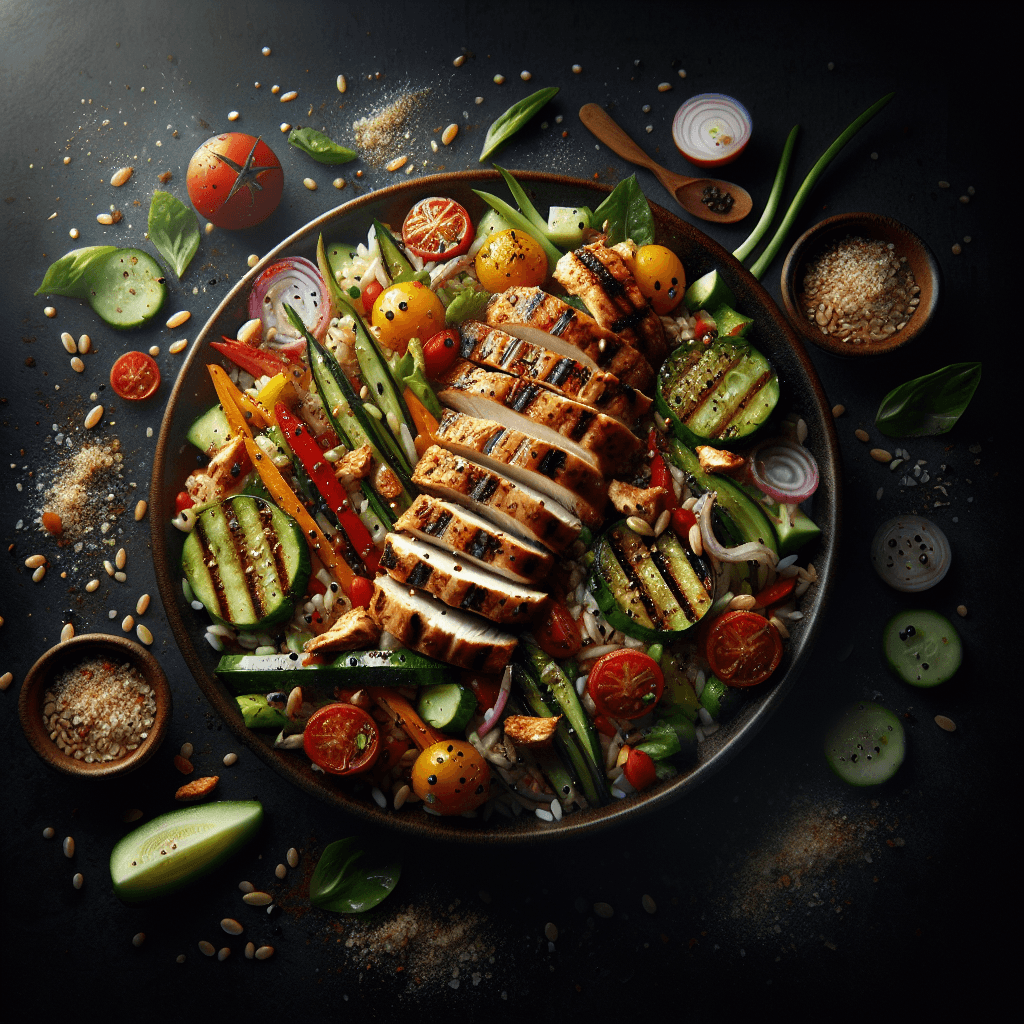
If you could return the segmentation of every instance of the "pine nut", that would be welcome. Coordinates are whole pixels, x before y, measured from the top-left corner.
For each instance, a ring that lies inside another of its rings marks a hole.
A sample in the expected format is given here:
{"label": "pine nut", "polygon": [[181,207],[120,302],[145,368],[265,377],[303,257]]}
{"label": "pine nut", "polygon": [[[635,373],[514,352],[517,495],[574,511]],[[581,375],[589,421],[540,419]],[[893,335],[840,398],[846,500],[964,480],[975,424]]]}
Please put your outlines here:
{"label": "pine nut", "polygon": [[111,226],[114,222],[112,214],[107,213],[98,214],[96,219],[99,224],[106,226]]}
{"label": "pine nut", "polygon": [[253,318],[242,324],[236,333],[236,339],[241,343],[252,346],[257,346],[262,339],[262,321],[258,318]]}
{"label": "pine nut", "polygon": [[145,933],[141,932],[132,937],[132,942],[133,946],[137,948],[142,946],[146,938]]}
{"label": "pine nut", "polygon": [[265,960],[270,958],[274,953],[274,947],[267,945],[258,948],[255,952],[255,958],[259,960]]}
{"label": "pine nut", "polygon": [[299,95],[297,91],[292,90],[281,95],[280,98],[280,102],[284,103],[294,101]]}
{"label": "pine nut", "polygon": [[734,597],[729,603],[728,608],[731,610],[748,610],[754,607],[756,603],[756,598],[750,594],[741,594]]}
{"label": "pine nut", "polygon": [[286,858],[288,865],[292,868],[297,867],[299,862],[299,854],[296,848],[292,847],[287,851]]}
{"label": "pine nut", "polygon": [[637,516],[629,516],[626,520],[627,527],[636,533],[645,536],[654,536],[654,530],[651,525],[641,518]]}
{"label": "pine nut", "polygon": [[936,715],[934,718],[935,724],[940,728],[948,732],[952,732],[956,730],[955,722],[946,716],[942,715]]}
{"label": "pine nut", "polygon": [[647,894],[644,894],[641,901],[643,909],[649,914],[654,914],[657,908],[655,902],[651,896]]}
{"label": "pine nut", "polygon": [[865,443],[869,441],[870,437],[868,433],[864,430],[859,428],[854,431],[854,436],[860,441]]}
{"label": "pine nut", "polygon": [[91,340],[88,334],[84,334],[78,339],[77,348],[79,354],[87,354],[91,349]]}
{"label": "pine nut", "polygon": [[134,619],[130,614],[124,617],[121,624],[122,632],[129,633],[134,628]]}
{"label": "pine nut", "polygon": [[226,918],[221,920],[220,925],[223,931],[228,934],[235,935],[243,934],[243,927],[236,919]]}
{"label": "pine nut", "polygon": [[236,110],[231,112],[227,115],[229,121],[237,121],[239,118],[239,112]]}
{"label": "pine nut", "polygon": [[458,125],[455,123],[450,123],[444,130],[442,134],[442,143],[445,145],[450,145],[455,138],[458,132]]}
{"label": "pine nut", "polygon": [[145,625],[140,623],[136,629],[136,633],[140,641],[148,646],[152,644],[154,639],[153,635],[149,629]]}
{"label": "pine nut", "polygon": [[243,900],[247,905],[254,906],[266,906],[273,902],[273,897],[265,892],[255,891],[243,895]]}
{"label": "pine nut", "polygon": [[671,510],[665,509],[659,516],[654,527],[654,532],[656,536],[660,536],[667,527],[671,519]]}
{"label": "pine nut", "polygon": [[41,554],[34,554],[25,559],[24,564],[26,568],[35,569],[46,564],[46,557]]}
{"label": "pine nut", "polygon": [[287,867],[283,864],[278,864],[275,869],[275,876],[279,879],[285,879],[287,872]]}
{"label": "pine nut", "polygon": [[77,352],[77,347],[73,337],[67,332],[63,332],[61,335],[61,341],[66,351],[70,354]]}
{"label": "pine nut", "polygon": [[101,405],[95,405],[85,417],[84,424],[85,429],[92,429],[99,423],[104,413],[104,407]]}
{"label": "pine nut", "polygon": [[303,179],[303,184],[306,189],[314,192],[317,188],[317,184],[315,180],[311,178],[307,177]]}
{"label": "pine nut", "polygon": [[13,673],[8,671],[4,673],[0,678],[0,691],[6,691],[10,686],[14,678]]}
{"label": "pine nut", "polygon": [[180,326],[189,320],[191,315],[190,311],[179,311],[169,318],[166,322],[166,326],[171,329],[174,329]]}
{"label": "pine nut", "polygon": [[398,157],[391,161],[386,165],[386,171],[393,172],[399,169],[405,165],[407,161],[407,156],[403,155],[403,156]]}
{"label": "pine nut", "polygon": [[148,504],[146,500],[140,500],[135,507],[134,517],[136,521],[141,521],[145,516],[148,508]]}
{"label": "pine nut", "polygon": [[462,54],[453,59],[453,66],[458,67],[462,66],[466,59],[466,55]]}
{"label": "pine nut", "polygon": [[672,85],[667,82],[662,82],[657,87],[659,92],[666,92],[672,90]]}
{"label": "pine nut", "polygon": [[216,951],[214,946],[206,940],[202,940],[198,943],[198,947],[204,955],[210,957],[214,956]]}
{"label": "pine nut", "polygon": [[338,75],[336,82],[337,89],[339,93],[345,93],[347,89],[347,81],[345,75]]}
{"label": "pine nut", "polygon": [[114,173],[110,180],[111,187],[122,187],[129,179],[133,173],[133,167],[128,166],[121,168]]}
{"label": "pine nut", "polygon": [[832,414],[834,418],[838,418],[842,416],[845,412],[845,406],[841,404],[836,404],[832,409]]}
{"label": "pine nut", "polygon": [[186,348],[188,344],[188,340],[187,338],[181,339],[172,343],[168,347],[169,354],[178,354]]}
{"label": "pine nut", "polygon": [[691,548],[695,555],[700,556],[703,554],[703,544],[699,525],[693,523],[688,532],[688,541]]}
{"label": "pine nut", "polygon": [[114,579],[118,582],[122,583],[126,582],[127,577],[125,572],[119,570],[114,572]]}
{"label": "pine nut", "polygon": [[872,459],[881,463],[887,463],[892,461],[892,454],[884,449],[872,448],[869,453]]}
{"label": "pine nut", "polygon": [[505,77],[500,74],[496,74],[493,78],[494,84],[500,85],[505,82]]}
{"label": "pine nut", "polygon": [[254,958],[255,952],[255,947],[254,943],[250,941],[246,944],[244,952],[245,957],[250,960]]}
{"label": "pine nut", "polygon": [[76,890],[81,889],[84,883],[84,876],[80,873],[76,873],[72,879],[72,885]]}
{"label": "pine nut", "polygon": [[226,754],[222,760],[225,766],[231,766],[236,763],[238,759],[238,755],[234,752],[230,752]]}
{"label": "pine nut", "polygon": [[115,573],[115,570],[113,565],[109,560],[105,560],[103,563],[104,568],[108,576],[113,577]]}
{"label": "pine nut", "polygon": [[115,565],[117,569],[124,569],[126,562],[127,556],[125,548],[121,547],[117,552],[115,558]]}
{"label": "pine nut", "polygon": [[56,309],[51,306],[45,306],[44,309],[44,315],[49,318],[52,318],[56,317],[57,313]]}
{"label": "pine nut", "polygon": [[151,600],[149,594],[145,592],[139,599],[136,606],[136,613],[139,615],[143,615],[148,609]]}
{"label": "pine nut", "polygon": [[251,882],[245,881],[241,881],[238,886],[239,890],[244,894],[251,893],[255,891],[255,886]]}
{"label": "pine nut", "polygon": [[149,355],[155,358],[160,355],[160,349],[158,345],[154,345],[149,348]]}
{"label": "pine nut", "polygon": [[85,365],[81,358],[75,355],[70,361],[71,366],[76,373],[84,373]]}
{"label": "pine nut", "polygon": [[194,745],[190,742],[185,741],[181,747],[179,752],[181,757],[187,760],[191,758],[194,752]]}
{"label": "pine nut", "polygon": [[45,575],[46,571],[46,566],[40,566],[34,570],[31,577],[33,582],[36,583],[41,582]]}
{"label": "pine nut", "polygon": [[75,634],[75,629],[73,623],[66,623],[61,630],[60,638],[61,642],[65,642],[73,638]]}
{"label": "pine nut", "polygon": [[63,851],[66,858],[73,858],[75,851],[75,842],[73,837],[67,836],[63,842]]}

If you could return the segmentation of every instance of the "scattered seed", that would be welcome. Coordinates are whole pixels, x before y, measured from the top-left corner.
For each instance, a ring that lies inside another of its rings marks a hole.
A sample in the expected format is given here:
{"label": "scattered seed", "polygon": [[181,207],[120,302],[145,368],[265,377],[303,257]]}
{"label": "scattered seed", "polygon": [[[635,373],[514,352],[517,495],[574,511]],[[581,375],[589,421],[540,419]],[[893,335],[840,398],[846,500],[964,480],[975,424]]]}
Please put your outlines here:
{"label": "scattered seed", "polygon": [[73,623],[66,623],[62,628],[60,636],[60,641],[65,642],[73,638],[75,634],[75,629]]}
{"label": "scattered seed", "polygon": [[336,81],[336,86],[339,93],[345,93],[347,89],[347,81],[344,75],[338,74]]}
{"label": "scattered seed", "polygon": [[124,583],[126,582],[127,577],[125,572],[119,570],[114,573],[114,578],[117,582]]}
{"label": "scattered seed", "polygon": [[942,715],[936,715],[934,719],[935,724],[945,731],[949,732],[953,732],[956,730],[956,726],[955,722],[946,716]]}
{"label": "scattered seed", "polygon": [[245,957],[250,960],[254,958],[255,950],[255,946],[253,942],[248,942],[245,947],[244,952]]}
{"label": "scattered seed", "polygon": [[756,598],[750,594],[739,594],[732,598],[727,607],[731,610],[748,610],[756,606]]}
{"label": "scattered seed", "polygon": [[235,764],[238,760],[238,756],[235,752],[230,752],[226,754],[222,760],[222,763],[226,766],[231,766]]}
{"label": "scattered seed", "polygon": [[73,858],[75,851],[75,842],[72,836],[67,836],[63,842],[63,852],[66,858]]}
{"label": "scattered seed", "polygon": [[577,64],[573,64],[571,69],[574,74],[580,74],[583,70],[581,65]]}
{"label": "scattered seed", "polygon": [[219,961],[223,962],[225,960],[231,955],[231,951],[230,947],[222,947],[217,953],[217,957]]}
{"label": "scattered seed", "polygon": [[113,215],[109,213],[101,213],[96,218],[97,222],[103,225],[108,226],[114,223]]}
{"label": "scattered seed", "polygon": [[532,74],[528,71],[523,70],[520,74],[520,78],[524,81],[528,81],[532,79]]}
{"label": "scattered seed", "polygon": [[46,827],[43,831],[43,837],[46,839],[52,839],[55,834],[55,830],[51,827]]}
{"label": "scattered seed", "polygon": [[393,172],[399,169],[405,165],[407,161],[407,157],[403,155],[392,160],[386,166],[386,171]]}
{"label": "scattered seed", "polygon": [[868,433],[862,429],[857,428],[854,433],[855,437],[862,442],[866,443],[869,441],[870,437]]}
{"label": "scattered seed", "polygon": [[168,347],[169,354],[180,354],[188,345],[188,338],[184,338],[171,343]]}
{"label": "scattered seed", "polygon": [[70,354],[77,352],[77,347],[73,336],[67,332],[63,332],[61,335],[61,341],[66,351]]}
{"label": "scattered seed", "polygon": [[149,352],[150,356],[155,357],[159,356],[160,352],[159,346],[154,345],[149,348]]}
{"label": "scattered seed", "polygon": [[317,184],[315,180],[311,178],[307,177],[303,179],[303,185],[309,190],[314,192],[317,188]]}
{"label": "scattered seed", "polygon": [[346,184],[345,178],[338,177],[333,180],[332,184],[335,188],[339,190],[344,188]]}
{"label": "scattered seed", "polygon": [[654,914],[657,908],[655,902],[651,896],[647,894],[643,894],[641,902],[644,910],[649,914]]}
{"label": "scattered seed", "polygon": [[93,429],[100,421],[104,412],[104,407],[101,405],[95,405],[86,416],[84,422],[85,429]]}
{"label": "scattered seed", "polygon": [[138,808],[131,808],[122,813],[122,821],[125,823],[131,823],[141,819],[143,812]]}
{"label": "scattered seed", "polygon": [[239,890],[244,894],[248,894],[255,891],[255,886],[251,882],[242,880],[238,886]]}
{"label": "scattered seed", "polygon": [[240,935],[243,931],[243,927],[237,920],[230,918],[221,919],[220,925],[223,931],[228,934],[235,935]]}
{"label": "scattered seed", "polygon": [[504,76],[500,74],[496,74],[493,78],[494,84],[500,85],[504,84],[505,80]]}
{"label": "scattered seed", "polygon": [[877,462],[884,463],[891,462],[893,457],[891,453],[883,449],[875,448],[872,448],[869,453],[870,457]]}
{"label": "scattered seed", "polygon": [[144,942],[146,937],[144,933],[140,932],[133,936],[132,941],[133,946],[137,948],[141,946]]}
{"label": "scattered seed", "polygon": [[79,354],[87,354],[91,349],[91,339],[89,335],[84,334],[78,339],[77,346],[77,350]]}
{"label": "scattered seed", "polygon": [[115,565],[117,569],[124,569],[126,563],[127,557],[126,549],[122,547],[117,551],[115,558]]}
{"label": "scattered seed", "polygon": [[171,329],[174,329],[182,325],[190,319],[191,313],[186,310],[182,310],[171,316],[166,322],[166,326]]}
{"label": "scattered seed", "polygon": [[299,95],[297,91],[292,90],[281,95],[280,98],[280,102],[284,103],[294,101]]}
{"label": "scattered seed", "polygon": [[14,678],[13,673],[8,671],[4,673],[0,678],[0,691],[6,691],[12,683]]}
{"label": "scattered seed", "polygon": [[284,134],[290,132],[292,127],[290,123],[282,122],[280,126],[279,125],[280,131]]}
{"label": "scattered seed", "polygon": [[458,125],[455,123],[450,123],[444,130],[442,134],[441,140],[444,145],[450,145],[455,138],[458,132]]}
{"label": "scattered seed", "polygon": [[671,520],[671,510],[665,509],[659,516],[654,526],[654,532],[656,536],[660,536],[665,530]]}
{"label": "scattered seed", "polygon": [[25,559],[24,564],[26,568],[35,569],[45,565],[46,561],[46,557],[41,554],[34,554]]}
{"label": "scattered seed", "polygon": [[608,903],[598,902],[593,905],[593,911],[597,916],[608,919],[614,917],[614,910]]}
{"label": "scattered seed", "polygon": [[267,57],[271,55],[271,50],[269,46],[264,46],[261,51],[263,56]]}
{"label": "scattered seed", "polygon": [[111,186],[117,187],[121,187],[129,180],[133,173],[133,167],[128,166],[121,168],[114,173],[110,180]]}
{"label": "scattered seed", "polygon": [[273,898],[270,894],[260,891],[252,891],[243,895],[243,900],[247,905],[254,906],[266,906],[273,902]]}
{"label": "scattered seed", "polygon": [[215,947],[209,942],[205,940],[201,940],[198,944],[198,947],[205,956],[211,957],[215,955],[216,951]]}
{"label": "scattered seed", "polygon": [[284,864],[278,864],[275,869],[275,876],[279,879],[283,879],[286,877],[287,869]]}
{"label": "scattered seed", "polygon": [[212,234],[216,229],[213,223],[208,222],[204,227],[205,234]]}
{"label": "scattered seed", "polygon": [[544,934],[549,942],[553,942],[557,941],[558,935],[558,928],[553,922],[547,922],[544,928]]}
{"label": "scattered seed", "polygon": [[703,553],[703,543],[700,531],[699,525],[696,523],[690,526],[687,539],[690,547],[696,556],[701,556]]}
{"label": "scattered seed", "polygon": [[237,121],[240,115],[238,111],[236,110],[229,112],[228,116],[228,121]]}
{"label": "scattered seed", "polygon": [[112,563],[108,560],[104,560],[103,565],[106,572],[108,576],[113,577],[115,573],[115,569]]}
{"label": "scattered seed", "polygon": [[185,775],[191,774],[194,769],[193,765],[189,759],[181,754],[179,754],[174,756],[173,761],[175,768],[180,772]]}
{"label": "scattered seed", "polygon": [[45,575],[46,571],[46,566],[40,566],[33,571],[31,579],[35,583],[41,582]]}
{"label": "scattered seed", "polygon": [[255,952],[255,958],[259,960],[265,960],[270,958],[274,953],[274,947],[267,945],[258,948]]}
{"label": "scattered seed", "polygon": [[654,536],[655,532],[651,525],[641,518],[637,516],[629,516],[626,520],[627,527],[636,533],[645,536]]}
{"label": "scattered seed", "polygon": [[832,413],[833,417],[837,419],[842,416],[845,412],[845,406],[841,404],[838,404],[832,407]]}
{"label": "scattered seed", "polygon": [[134,620],[131,614],[124,616],[121,625],[123,632],[128,633],[134,628]]}
{"label": "scattered seed", "polygon": [[138,600],[136,606],[136,613],[139,615],[143,615],[148,609],[151,599],[149,593],[144,593]]}
{"label": "scattered seed", "polygon": [[672,85],[667,82],[662,82],[657,87],[659,92],[666,92],[672,90]]}
{"label": "scattered seed", "polygon": [[145,516],[148,508],[148,504],[146,500],[141,500],[137,502],[134,513],[134,517],[136,521],[141,521]]}
{"label": "scattered seed", "polygon": [[72,884],[75,889],[81,889],[84,883],[84,877],[81,873],[77,873],[73,875]]}
{"label": "scattered seed", "polygon": [[70,361],[71,366],[76,373],[84,373],[85,365],[81,358],[75,355]]}
{"label": "scattered seed", "polygon": [[183,954],[179,954],[176,958],[176,963],[181,964],[186,963],[186,956]]}
{"label": "scattered seed", "polygon": [[952,253],[955,255],[959,255],[962,251],[962,246],[958,243],[954,243],[951,248]]}
{"label": "scattered seed", "polygon": [[958,605],[956,610],[958,615],[962,617],[966,617],[968,610],[965,604]]}
{"label": "scattered seed", "polygon": [[286,856],[286,860],[289,867],[294,868],[298,866],[299,860],[299,854],[296,848],[293,847],[288,849]]}
{"label": "scattered seed", "polygon": [[152,644],[154,639],[152,632],[143,624],[140,623],[136,628],[136,633],[140,641],[148,646]]}

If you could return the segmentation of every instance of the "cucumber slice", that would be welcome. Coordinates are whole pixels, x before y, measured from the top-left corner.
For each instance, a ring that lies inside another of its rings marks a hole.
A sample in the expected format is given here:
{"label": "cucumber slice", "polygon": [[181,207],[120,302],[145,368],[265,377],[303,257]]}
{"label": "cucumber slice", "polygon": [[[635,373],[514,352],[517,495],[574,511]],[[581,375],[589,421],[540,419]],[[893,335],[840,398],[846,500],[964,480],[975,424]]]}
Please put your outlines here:
{"label": "cucumber slice", "polygon": [[217,867],[249,841],[259,829],[263,816],[263,806],[257,801],[222,801],[185,808],[162,815],[132,831],[115,845],[110,858],[110,872],[115,894],[125,902],[141,902],[177,890]]}
{"label": "cucumber slice", "polygon": [[191,424],[186,436],[187,440],[198,448],[206,455],[211,456],[228,442],[231,436],[231,430],[221,404],[217,404],[201,415]]}
{"label": "cucumber slice", "polygon": [[691,312],[695,313],[702,309],[710,311],[711,308],[724,305],[735,306],[736,302],[734,295],[717,270],[704,275],[689,285],[684,294],[684,304]]}
{"label": "cucumber slice", "polygon": [[420,691],[417,706],[418,713],[428,724],[444,732],[461,733],[472,717],[477,707],[477,699],[470,688],[454,682],[449,682],[425,687]]}
{"label": "cucumber slice", "polygon": [[567,249],[579,247],[583,241],[583,232],[590,224],[591,211],[585,207],[570,207],[554,206],[549,209],[547,225],[547,233],[550,240],[556,245]]}
{"label": "cucumber slice", "polygon": [[482,215],[477,223],[476,240],[489,237],[491,235],[507,229],[514,226],[494,209],[488,208]]}
{"label": "cucumber slice", "polygon": [[860,702],[847,709],[828,734],[825,741],[825,755],[830,766],[840,778],[854,786],[867,786],[881,784],[893,776],[903,761],[905,753],[905,736],[902,724],[895,714],[883,706],[867,702]]}
{"label": "cucumber slice", "polygon": [[144,251],[133,249],[118,249],[96,268],[90,281],[89,300],[92,307],[107,324],[122,329],[138,327],[152,319],[165,302],[168,292],[161,266]]}
{"label": "cucumber slice", "polygon": [[954,676],[962,663],[962,647],[960,639],[952,623],[939,613],[928,610],[899,611],[886,625],[883,635],[883,650],[890,668],[905,682],[918,687],[932,687],[947,681]]}

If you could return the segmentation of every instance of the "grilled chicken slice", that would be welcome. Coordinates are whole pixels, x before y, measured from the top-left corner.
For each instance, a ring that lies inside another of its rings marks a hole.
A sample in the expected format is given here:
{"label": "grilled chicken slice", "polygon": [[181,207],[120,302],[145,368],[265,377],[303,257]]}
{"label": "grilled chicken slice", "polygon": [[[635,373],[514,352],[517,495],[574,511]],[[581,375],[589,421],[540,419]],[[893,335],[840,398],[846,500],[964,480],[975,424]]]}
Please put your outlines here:
{"label": "grilled chicken slice", "polygon": [[489,569],[511,580],[522,583],[534,583],[547,576],[554,563],[553,555],[541,545],[503,530],[481,516],[459,506],[422,493],[395,524],[395,531],[404,531],[443,547],[474,565]]}
{"label": "grilled chicken slice", "polygon": [[518,482],[535,488],[566,507],[590,527],[600,526],[607,497],[606,483],[600,472],[591,465],[565,449],[489,420],[470,416],[448,409],[444,414],[434,436],[435,442],[458,454],[471,458],[485,467],[506,475]]}
{"label": "grilled chicken slice", "polygon": [[327,651],[358,650],[376,646],[380,639],[380,629],[365,608],[353,607],[341,615],[327,631],[305,642],[303,649],[306,653],[320,653]]}
{"label": "grilled chicken slice", "polygon": [[434,444],[425,451],[414,469],[413,482],[423,490],[479,513],[511,532],[536,540],[552,551],[559,553],[571,546],[583,528],[579,519],[558,503],[531,487],[515,483],[502,474],[496,473]]}
{"label": "grilled chicken slice", "polygon": [[518,377],[535,382],[551,391],[595,408],[628,424],[632,424],[650,408],[652,400],[634,388],[621,382],[617,377],[600,369],[590,358],[578,351],[573,357],[515,337],[504,331],[476,321],[465,321],[459,327],[461,356],[477,365],[506,372]]}
{"label": "grilled chicken slice", "polygon": [[642,292],[621,254],[614,249],[599,242],[575,249],[558,260],[553,276],[569,293],[581,299],[598,324],[616,334],[641,351],[652,366],[660,366],[667,354],[667,344],[661,319]]}
{"label": "grilled chicken slice", "polygon": [[368,610],[379,626],[393,635],[405,646],[420,653],[459,667],[478,672],[495,673],[503,671],[517,643],[515,636],[497,629],[479,616],[450,608],[433,596],[411,588],[387,576],[379,576],[374,583],[374,591]]}
{"label": "grilled chicken slice", "polygon": [[403,584],[421,589],[439,598],[449,607],[476,613],[496,623],[506,625],[527,625],[548,602],[547,593],[514,583],[455,556],[431,543],[400,533],[389,533],[379,563],[392,578]]}
{"label": "grilled chicken slice", "polygon": [[442,404],[469,415],[487,418],[564,448],[592,465],[603,474],[623,473],[639,449],[641,441],[621,422],[565,397],[560,397],[538,385],[501,372],[479,367],[465,360],[459,360],[440,378],[438,396]]}
{"label": "grilled chicken slice", "polygon": [[535,287],[514,287],[492,297],[486,308],[485,316],[487,324],[501,328],[514,336],[568,355],[586,354],[600,369],[615,375],[624,383],[647,393],[652,393],[654,371],[641,352],[601,326],[589,315]]}

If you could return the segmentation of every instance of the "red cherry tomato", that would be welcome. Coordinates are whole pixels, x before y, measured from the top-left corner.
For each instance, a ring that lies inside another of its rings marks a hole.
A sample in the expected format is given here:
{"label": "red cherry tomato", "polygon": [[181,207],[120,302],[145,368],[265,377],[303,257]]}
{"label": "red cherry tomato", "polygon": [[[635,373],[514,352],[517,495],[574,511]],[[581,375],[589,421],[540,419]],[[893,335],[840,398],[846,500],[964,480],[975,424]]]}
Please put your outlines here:
{"label": "red cherry tomato", "polygon": [[312,761],[325,771],[337,775],[349,775],[369,769],[377,759],[380,746],[380,736],[377,724],[367,712],[352,704],[337,703],[327,705],[315,711],[307,722],[303,735],[304,750]]}
{"label": "red cherry tomato", "polygon": [[186,510],[194,506],[194,501],[187,491],[182,490],[175,496],[175,514],[180,515],[182,511]]}
{"label": "red cherry tomato", "polygon": [[539,647],[553,658],[562,659],[575,657],[582,647],[582,637],[579,626],[573,618],[564,603],[553,600],[550,603],[547,617],[534,628],[534,637]]}
{"label": "red cherry tomato", "polygon": [[372,598],[374,590],[373,582],[365,577],[355,576],[350,584],[349,597],[353,607],[368,607]]}
{"label": "red cherry tomato", "polygon": [[160,385],[160,371],[154,359],[144,352],[132,351],[125,353],[116,360],[111,369],[110,382],[113,389],[119,397],[129,400],[141,400],[150,397]]}
{"label": "red cherry tomato", "polygon": [[622,647],[600,658],[591,669],[587,683],[588,691],[601,715],[622,719],[634,719],[648,713],[662,696],[665,678],[658,663],[643,651]]}
{"label": "red cherry tomato", "polygon": [[461,679],[462,683],[470,687],[477,698],[480,710],[486,710],[495,706],[499,693],[502,679],[501,675],[487,675],[464,672]]}
{"label": "red cherry tomato", "polygon": [[270,148],[259,139],[243,133],[225,133],[207,140],[191,158],[187,173],[187,188],[190,199],[199,214],[217,226],[228,229],[251,227],[267,219],[279,205],[283,189],[283,172],[279,161]]}
{"label": "red cherry tomato", "polygon": [[459,354],[460,348],[460,336],[457,330],[448,328],[435,334],[423,344],[423,348],[426,376],[432,380],[438,379],[450,368]]}
{"label": "red cherry tomato", "polygon": [[737,610],[720,615],[710,627],[706,640],[707,659],[715,675],[729,686],[742,687],[756,685],[769,677],[778,665],[782,656],[782,639],[777,629],[769,620],[753,612]]}
{"label": "red cherry tomato", "polygon": [[781,577],[758,593],[755,598],[757,607],[768,607],[784,600],[795,588],[797,577]]}
{"label": "red cherry tomato", "polygon": [[630,747],[623,769],[627,781],[638,791],[648,787],[656,781],[656,763],[646,752]]}
{"label": "red cherry tomato", "polygon": [[469,247],[473,239],[473,226],[466,210],[454,200],[440,197],[432,197],[420,201],[408,213],[402,227],[403,242],[408,250],[426,260],[448,259],[463,254]]}
{"label": "red cherry tomato", "polygon": [[684,538],[688,536],[691,527],[698,524],[695,516],[691,510],[680,508],[672,509],[671,520],[671,524],[674,532],[679,536]]}
{"label": "red cherry tomato", "polygon": [[362,292],[361,299],[364,312],[367,316],[371,314],[374,302],[383,290],[383,285],[375,278],[366,285]]}

